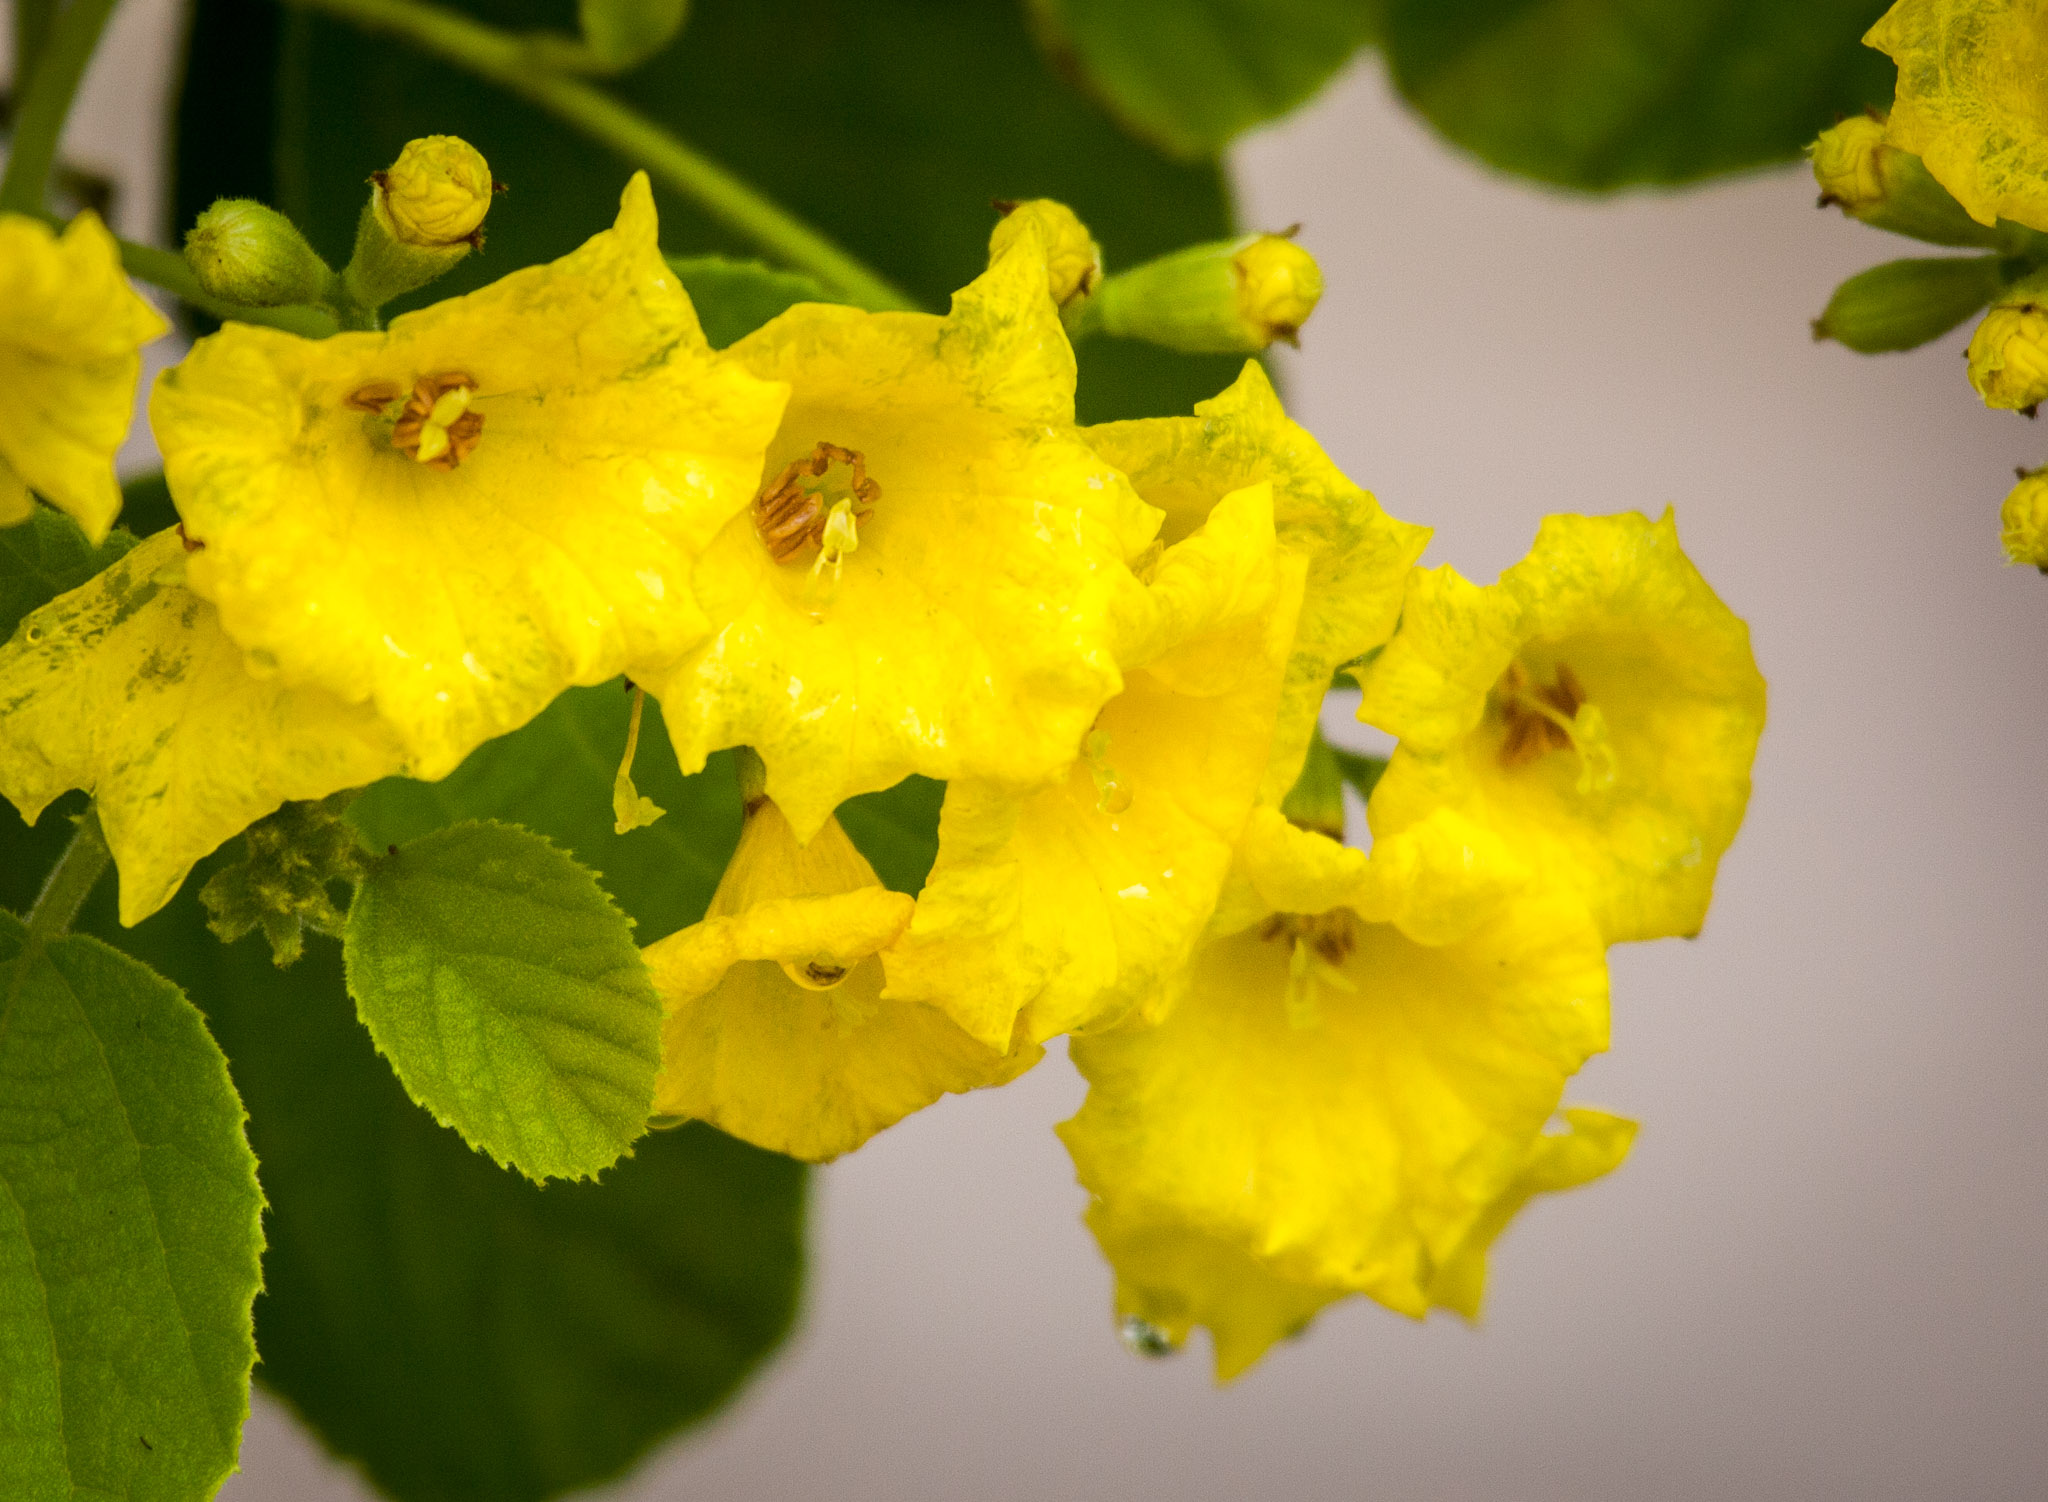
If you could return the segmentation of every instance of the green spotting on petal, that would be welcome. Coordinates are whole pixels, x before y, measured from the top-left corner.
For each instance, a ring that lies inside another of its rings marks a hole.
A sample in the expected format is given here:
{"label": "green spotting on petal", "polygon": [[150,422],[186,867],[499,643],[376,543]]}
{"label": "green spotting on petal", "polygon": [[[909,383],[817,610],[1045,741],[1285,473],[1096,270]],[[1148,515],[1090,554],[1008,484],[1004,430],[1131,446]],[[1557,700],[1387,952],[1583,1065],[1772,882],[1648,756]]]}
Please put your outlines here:
{"label": "green spotting on petal", "polygon": [[1270,485],[1261,483],[1221,500],[1198,531],[1166,550],[1150,572],[1145,607],[1127,620],[1124,688],[1100,712],[1065,777],[1023,796],[984,783],[951,783],[940,824],[938,855],[909,932],[883,955],[891,995],[931,1002],[991,1048],[1029,1047],[1061,1033],[1114,1021],[1134,1005],[1174,988],[1202,934],[1269,760],[1282,683],[1299,612],[1305,559],[1275,550]]}
{"label": "green spotting on petal", "polygon": [[1866,34],[1865,43],[1889,55],[1899,65],[1895,97],[1885,134],[1887,143],[1919,156],[1927,169],[1981,225],[1992,225],[2002,217],[2038,230],[2048,230],[2048,4],[2041,0],[1899,0]]}
{"label": "green spotting on petal", "polygon": [[707,631],[690,582],[696,560],[727,520],[744,511],[783,405],[784,390],[712,355],[681,285],[657,249],[654,202],[643,174],[625,189],[617,224],[558,262],[517,271],[480,291],[397,318],[387,331],[314,340],[232,324],[160,379],[150,407],[172,493],[195,544],[188,574],[256,670],[374,708],[396,730],[421,777],[445,776],[475,745],[522,725],[569,685],[603,682],[631,663],[673,661]]}
{"label": "green spotting on petal", "polygon": [[1447,568],[1414,573],[1398,634],[1361,675],[1360,718],[1400,738],[1367,809],[1376,839],[1399,833],[1441,809],[1453,809],[1501,839],[1537,876],[1578,890],[1608,943],[1696,933],[1705,919],[1717,866],[1743,821],[1767,694],[1742,621],[1722,603],[1681,550],[1674,521],[1631,514],[1546,517],[1531,553],[1488,588],[1472,585]]}
{"label": "green spotting on petal", "polygon": [[168,331],[168,325],[130,285],[121,265],[118,244],[96,215],[86,210],[59,235],[35,218],[0,213],[0,528],[29,520],[31,491],[72,516],[95,544],[105,537],[122,505],[113,459],[130,427],[141,364],[140,348]]}
{"label": "green spotting on petal", "polygon": [[187,555],[174,529],[147,539],[94,579],[29,615],[0,652],[0,789],[32,823],[55,798],[75,787],[91,792],[120,875],[120,917],[130,926],[168,902],[197,860],[287,801],[316,799],[409,770],[404,748],[368,706],[250,674],[209,604],[182,581]]}
{"label": "green spotting on petal", "polygon": [[1003,1083],[1034,1065],[1042,1051],[1027,1048],[1007,1056],[972,1039],[936,1007],[884,995],[881,953],[911,922],[913,899],[885,889],[833,819],[802,845],[772,799],[752,794],[741,840],[704,920],[648,947],[644,953],[665,1007],[662,1065],[655,1096],[656,1125],[700,1118],[745,1141],[810,1162],[833,1158],[947,1093]]}
{"label": "green spotting on petal", "polygon": [[1386,642],[1396,624],[1406,575],[1428,540],[1428,529],[1395,520],[1337,469],[1307,432],[1287,418],[1264,370],[1248,361],[1236,383],[1218,396],[1195,407],[1195,416],[1110,423],[1087,429],[1087,438],[1098,452],[1129,475],[1141,496],[1167,513],[1161,536],[1170,544],[1196,530],[1222,497],[1252,484],[1271,482],[1276,532],[1281,546],[1308,558],[1307,582],[1271,759],[1260,800],[1278,806],[1297,777],[1334,670]]}
{"label": "green spotting on petal", "polygon": [[629,664],[627,671],[660,699],[685,771],[725,745],[751,745],[767,765],[767,791],[806,840],[845,798],[890,787],[909,774],[1030,786],[1060,776],[1102,704],[1119,690],[1118,621],[1142,590],[1127,563],[1151,543],[1159,518],[1073,428],[1074,361],[1048,291],[1046,254],[1037,231],[1020,236],[942,317],[803,303],[726,351],[743,368],[793,392],[751,512],[730,518],[697,567],[695,588],[711,624],[707,642],[678,664]]}

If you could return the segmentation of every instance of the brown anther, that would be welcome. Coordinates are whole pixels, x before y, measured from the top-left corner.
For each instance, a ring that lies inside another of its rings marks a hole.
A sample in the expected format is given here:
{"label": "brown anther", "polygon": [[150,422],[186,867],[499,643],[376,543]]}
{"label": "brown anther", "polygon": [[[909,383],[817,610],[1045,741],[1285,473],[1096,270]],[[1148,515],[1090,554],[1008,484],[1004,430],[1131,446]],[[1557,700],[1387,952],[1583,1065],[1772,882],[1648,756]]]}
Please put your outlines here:
{"label": "brown anther", "polygon": [[1348,909],[1336,908],[1321,914],[1310,915],[1283,913],[1271,915],[1260,927],[1260,938],[1270,941],[1303,942],[1321,959],[1330,965],[1341,965],[1355,949],[1357,941],[1357,919]]}
{"label": "brown anther", "polygon": [[1565,724],[1574,720],[1588,696],[1568,664],[1558,663],[1551,686],[1536,685],[1520,661],[1512,662],[1496,690],[1496,706],[1506,730],[1499,753],[1500,764],[1511,767],[1531,761],[1554,749],[1568,749],[1574,744]]}
{"label": "brown anther", "polygon": [[[429,417],[439,399],[451,391],[463,388],[474,390],[478,383],[467,372],[449,371],[421,377],[417,382],[394,426],[391,440],[394,447],[416,458]],[[484,423],[483,414],[467,410],[446,427],[448,443],[443,452],[423,462],[428,467],[446,471],[456,468],[477,446]]]}
{"label": "brown anther", "polygon": [[847,973],[846,967],[811,960],[804,967],[805,976],[814,984],[820,987],[827,988],[835,986],[844,980]]}
{"label": "brown anther", "polygon": [[183,549],[187,554],[202,550],[206,547],[204,541],[192,538],[187,532],[184,521],[180,521],[176,528]]}
{"label": "brown anther", "polygon": [[756,530],[775,563],[787,563],[809,545],[821,545],[830,510],[825,487],[805,488],[803,478],[822,478],[835,462],[849,468],[848,487],[856,520],[867,520],[882,492],[877,482],[866,475],[864,454],[831,443],[819,442],[808,457],[791,462],[757,497],[753,505]]}
{"label": "brown anther", "polygon": [[351,393],[345,400],[345,405],[353,409],[374,414],[383,412],[389,405],[400,400],[404,393],[395,382],[376,382],[364,386]]}

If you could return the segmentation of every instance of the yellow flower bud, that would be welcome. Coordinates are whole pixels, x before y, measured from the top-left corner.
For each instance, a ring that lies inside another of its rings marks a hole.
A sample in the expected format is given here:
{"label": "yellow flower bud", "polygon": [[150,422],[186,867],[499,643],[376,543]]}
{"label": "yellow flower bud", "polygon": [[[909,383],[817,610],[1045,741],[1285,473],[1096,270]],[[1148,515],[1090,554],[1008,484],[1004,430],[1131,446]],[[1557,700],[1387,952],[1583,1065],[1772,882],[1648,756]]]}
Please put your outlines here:
{"label": "yellow flower bud", "polygon": [[1232,257],[1237,279],[1237,304],[1240,318],[1268,343],[1276,339],[1294,343],[1300,329],[1316,308],[1323,290],[1320,268],[1312,256],[1289,237],[1269,234],[1259,236]]}
{"label": "yellow flower bud", "polygon": [[390,170],[372,175],[372,194],[360,217],[353,256],[342,277],[348,296],[364,309],[372,309],[427,284],[454,267],[482,240],[481,226],[496,191],[486,161],[471,145],[454,136],[431,136],[410,141]]}
{"label": "yellow flower bud", "polygon": [[490,207],[495,186],[485,159],[473,146],[455,136],[431,136],[409,141],[389,171],[375,175],[376,202],[394,237],[406,244],[426,248],[442,248],[465,242],[473,244]]}
{"label": "yellow flower bud", "polygon": [[1990,408],[2030,410],[2048,396],[2048,311],[2028,294],[1994,305],[1980,324],[1967,347],[1969,381]]}
{"label": "yellow flower bud", "polygon": [[2015,564],[2031,564],[2048,574],[2048,467],[2031,472],[2022,472],[2019,482],[2006,497],[2001,512],[2002,542],[2008,559]]}
{"label": "yellow flower bud", "polygon": [[1062,308],[1092,293],[1103,275],[1100,250],[1087,227],[1069,207],[1054,200],[1040,199],[997,205],[1004,215],[992,232],[989,249],[991,265],[1028,233],[1039,233],[1046,257],[1049,287],[1055,303]]}
{"label": "yellow flower bud", "polygon": [[1880,159],[1895,149],[1885,145],[1885,123],[1865,114],[1844,120],[1821,134],[1807,150],[1824,204],[1839,204],[1848,215],[1855,216],[1884,200],[1886,188]]}
{"label": "yellow flower bud", "polygon": [[1096,294],[1068,319],[1074,334],[1097,332],[1149,341],[1186,353],[1259,353],[1277,339],[1292,342],[1320,299],[1323,278],[1313,256],[1292,241],[1291,234],[1257,236],[1190,247],[1107,277]]}
{"label": "yellow flower bud", "polygon": [[221,300],[259,308],[313,302],[325,296],[333,273],[287,217],[256,200],[223,198],[204,211],[186,237],[184,255],[203,289]]}

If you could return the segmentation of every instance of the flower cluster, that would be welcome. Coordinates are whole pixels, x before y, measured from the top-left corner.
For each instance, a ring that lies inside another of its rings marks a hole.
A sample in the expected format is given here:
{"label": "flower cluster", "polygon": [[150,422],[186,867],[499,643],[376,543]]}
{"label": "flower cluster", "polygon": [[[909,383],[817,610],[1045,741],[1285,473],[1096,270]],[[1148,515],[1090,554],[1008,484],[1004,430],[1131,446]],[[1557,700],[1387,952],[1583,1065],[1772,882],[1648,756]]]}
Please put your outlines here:
{"label": "flower cluster", "polygon": [[[272,810],[395,774],[434,779],[574,686],[626,675],[658,699],[684,772],[742,746],[743,835],[704,920],[645,949],[666,1013],[656,1121],[696,1119],[801,1159],[828,1160],[945,1094],[1006,1082],[1064,1034],[1091,1091],[1064,1132],[1136,1338],[1171,1345],[1205,1324],[1227,1377],[1334,1299],[1360,1292],[1404,1313],[1477,1312],[1488,1245],[1530,1196],[1587,1182],[1622,1160],[1633,1124],[1560,1103],[1569,1076],[1607,1041],[1607,945],[1699,930],[1718,861],[1741,821],[1764,699],[1745,631],[1683,556],[1670,518],[1552,516],[1527,559],[1487,587],[1416,566],[1427,532],[1390,516],[1287,417],[1258,363],[1188,417],[1078,426],[1068,327],[1099,275],[1087,232],[1057,205],[1020,206],[945,316],[802,303],[716,353],[658,245],[651,193],[636,176],[613,226],[570,255],[369,330],[318,340],[231,322],[158,381],[150,412],[181,522],[28,618],[0,654],[0,788],[31,818],[67,788],[91,791],[119,867],[124,922],[160,907],[203,855]],[[947,783],[935,865],[916,897],[886,890],[835,818],[840,804],[917,774]],[[1333,682],[1363,685],[1361,717],[1398,740],[1369,804],[1371,850],[1348,848],[1330,816],[1304,817],[1303,787],[1334,765],[1317,724]],[[80,392],[112,393],[151,326],[84,275],[41,292]],[[104,528],[103,492],[45,477],[40,438],[0,428],[1,468]],[[1207,256],[1233,299],[1267,260],[1310,295],[1286,241]],[[88,246],[102,280],[119,272],[87,222],[42,255]]]}

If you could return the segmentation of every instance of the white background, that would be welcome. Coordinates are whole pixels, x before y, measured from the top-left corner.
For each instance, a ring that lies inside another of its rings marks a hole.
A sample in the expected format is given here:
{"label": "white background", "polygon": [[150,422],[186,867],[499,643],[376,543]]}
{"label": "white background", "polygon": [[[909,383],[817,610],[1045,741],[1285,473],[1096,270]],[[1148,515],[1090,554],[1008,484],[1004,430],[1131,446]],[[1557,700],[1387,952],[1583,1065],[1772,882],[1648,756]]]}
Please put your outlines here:
{"label": "white background", "polygon": [[[2048,432],[1978,406],[1963,379],[1960,334],[1915,354],[1868,359],[1808,340],[1807,323],[1842,276],[1917,247],[1813,211],[1811,179],[1794,169],[1679,196],[1579,202],[1491,176],[1421,131],[1366,62],[1308,112],[1247,144],[1235,161],[1247,221],[1304,225],[1330,287],[1298,357],[1282,357],[1295,412],[1394,513],[1438,528],[1430,556],[1484,580],[1521,554],[1545,511],[1676,507],[1689,552],[1751,627],[1773,693],[1748,826],[1727,860],[1705,937],[1616,950],[1614,1052],[1588,1068],[1571,1096],[1643,1119],[1637,1152],[1612,1180],[1535,1208],[1500,1246],[1484,1330],[1343,1305],[1228,1391],[1211,1388],[1204,1351],[1153,1364],[1126,1354],[1109,1324],[1107,1276],[1077,1218],[1083,1202],[1049,1125],[1079,1104],[1079,1082],[1059,1058],[1007,1090],[946,1101],[817,1176],[815,1275],[800,1335],[737,1406],[604,1496],[628,1499],[1391,1499],[2017,1498],[2048,1492],[2048,1299],[2041,1268],[2048,1237],[2048,1011],[2048,578],[2000,565],[1995,510],[2016,464],[2048,460]],[[130,233],[156,222],[152,137],[162,110],[168,4],[128,0],[77,117],[71,155],[125,170]],[[261,1396],[228,1502],[336,1502],[367,1495]]]}

